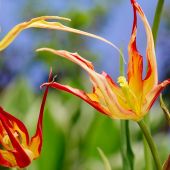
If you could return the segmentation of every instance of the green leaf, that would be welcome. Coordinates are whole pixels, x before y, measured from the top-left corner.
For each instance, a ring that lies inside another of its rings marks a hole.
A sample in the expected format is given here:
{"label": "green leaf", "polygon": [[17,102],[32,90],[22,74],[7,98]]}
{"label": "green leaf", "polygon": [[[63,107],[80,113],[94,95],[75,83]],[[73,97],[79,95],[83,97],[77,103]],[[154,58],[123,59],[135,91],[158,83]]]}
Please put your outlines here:
{"label": "green leaf", "polygon": [[111,170],[111,166],[108,159],[107,158],[103,151],[98,147],[97,149],[103,161],[105,168],[105,170]]}
{"label": "green leaf", "polygon": [[154,18],[152,29],[153,36],[154,40],[155,45],[156,44],[158,31],[159,27],[160,21],[161,16],[164,3],[164,0],[158,0],[158,1],[155,13]]}
{"label": "green leaf", "polygon": [[[106,154],[111,154],[119,151],[120,145],[120,136],[118,124],[116,124],[116,121],[114,121],[111,119],[105,116],[101,115],[98,114],[100,113],[96,113],[96,115],[93,120],[89,129],[84,139],[84,142],[83,151],[85,155],[85,157],[96,157],[99,155],[96,155],[96,147],[99,147],[104,149]],[[110,141],[106,143],[106,141]],[[106,132],[107,130],[107,134]]]}

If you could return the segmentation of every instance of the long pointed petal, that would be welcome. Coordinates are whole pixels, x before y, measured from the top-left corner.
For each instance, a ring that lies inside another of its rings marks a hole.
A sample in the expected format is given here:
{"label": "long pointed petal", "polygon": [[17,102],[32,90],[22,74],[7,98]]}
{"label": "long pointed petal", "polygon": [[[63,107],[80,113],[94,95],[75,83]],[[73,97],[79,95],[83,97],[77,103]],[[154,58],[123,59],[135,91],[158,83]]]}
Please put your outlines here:
{"label": "long pointed petal", "polygon": [[43,51],[47,51],[52,53],[56,55],[58,55],[71,61],[76,64],[77,64],[83,68],[84,68],[87,72],[89,67],[90,70],[94,70],[94,68],[92,64],[92,63],[87,60],[83,58],[77,53],[71,53],[67,51],[63,50],[56,50],[49,48],[40,48],[36,50],[38,52]]}
{"label": "long pointed petal", "polygon": [[87,32],[79,30],[65,26],[62,24],[58,22],[49,22],[45,20],[50,19],[54,19],[70,21],[70,19],[62,17],[56,16],[43,16],[35,18],[34,18],[29,21],[21,23],[17,25],[12,29],[9,32],[0,42],[0,51],[4,50],[7,46],[8,47],[11,42],[17,37],[19,33],[26,29],[31,28],[36,28],[51,29],[58,30],[75,33],[78,34],[88,36],[93,38],[98,39],[105,42],[113,47],[120,53],[124,60],[124,58],[123,53],[120,51],[118,47],[109,41],[104,38]]}
{"label": "long pointed petal", "polygon": [[[35,18],[34,18],[29,21],[21,23],[12,28],[8,33],[0,42],[0,51],[1,51],[7,47],[8,47],[11,42],[25,29],[33,27],[37,27],[38,28],[40,23],[48,19],[55,19],[64,20],[68,20],[70,19],[66,18],[55,16],[43,16]],[[56,23],[56,25],[58,24],[59,26],[59,23]],[[46,25],[47,27],[45,28],[48,28],[48,25]]]}
{"label": "long pointed petal", "polygon": [[[45,90],[41,105],[40,110],[37,126],[36,132],[34,136],[31,139],[30,145],[29,148],[34,154],[34,159],[36,159],[39,155],[41,151],[42,145],[42,131],[43,117],[44,109],[47,96],[48,92],[48,87],[49,89],[48,85]],[[51,69],[49,75],[49,80],[47,81],[51,82],[52,80],[52,71]]]}
{"label": "long pointed petal", "polygon": [[52,82],[50,83],[46,83],[42,84],[42,88],[44,86],[49,86],[53,88],[65,91],[74,95],[82,99],[91,105],[97,110],[105,114],[109,115],[109,111],[101,106],[98,102],[90,99],[89,97],[84,91],[74,88],[71,87],[66,85],[62,85],[56,82]]}
{"label": "long pointed petal", "polygon": [[156,57],[154,43],[153,38],[152,31],[146,17],[144,13],[138,4],[135,0],[131,0],[134,10],[138,12],[139,15],[142,20],[146,31],[147,41],[146,55],[148,64],[148,68],[146,76],[143,83],[143,87],[144,95],[146,95],[158,82],[157,68]]}
{"label": "long pointed petal", "polygon": [[128,47],[129,58],[128,65],[128,69],[127,74],[128,78],[129,86],[132,90],[134,93],[138,94],[139,101],[142,95],[142,85],[143,87],[142,80],[143,62],[142,56],[140,54],[137,49],[136,43],[137,25],[137,19],[136,10],[133,5],[134,19],[133,24],[131,37],[130,40]]}

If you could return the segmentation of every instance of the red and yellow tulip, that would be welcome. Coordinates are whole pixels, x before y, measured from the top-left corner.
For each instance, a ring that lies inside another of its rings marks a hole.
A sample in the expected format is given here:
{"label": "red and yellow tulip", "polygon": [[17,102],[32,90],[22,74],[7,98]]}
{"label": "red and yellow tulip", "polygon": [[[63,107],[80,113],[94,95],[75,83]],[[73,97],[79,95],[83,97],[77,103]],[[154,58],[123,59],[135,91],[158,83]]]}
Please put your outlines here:
{"label": "red and yellow tulip", "polygon": [[[22,121],[21,121],[7,112],[1,107],[0,108],[0,143],[2,147],[1,146],[0,153],[0,164],[1,166],[10,167],[16,167],[23,168],[29,165],[32,161],[33,160],[37,158],[40,154],[42,146],[42,125],[44,108],[48,91],[48,87],[47,87],[44,93],[44,95],[42,101],[38,120],[36,132],[34,136],[30,139],[27,128],[25,126]],[[50,74],[49,81],[51,80],[51,72]]]}
{"label": "red and yellow tulip", "polygon": [[[134,14],[134,18],[131,37],[128,47],[128,53],[129,55],[127,73],[127,78],[123,76],[119,76],[116,84],[108,74],[104,72],[101,74],[95,72],[94,68],[91,62],[87,61],[76,53],[72,53],[65,51],[61,50],[57,50],[46,48],[41,48],[36,51],[48,51],[55,54],[65,58],[77,64],[84,69],[88,73],[93,87],[93,91],[91,93],[87,93],[82,90],[77,89],[71,87],[67,85],[63,85],[56,82],[44,83],[43,86],[48,86],[68,92],[74,95],[79,97],[88,103],[96,109],[101,112],[114,119],[129,119],[137,121],[141,120],[147,113],[159,95],[162,90],[170,83],[170,80],[166,80],[161,83],[158,83],[158,79],[156,58],[153,37],[151,29],[146,17],[144,13],[141,8],[135,0],[131,0],[132,5]],[[137,48],[136,42],[137,24],[137,13],[142,21],[144,25],[147,37],[146,54],[147,63],[148,67],[146,71],[146,74],[143,79],[143,58],[139,52]]]}
{"label": "red and yellow tulip", "polygon": [[[2,149],[0,149],[0,165],[8,167],[17,167],[21,168],[25,167],[29,165],[33,159],[36,159],[39,155],[41,151],[42,143],[42,123],[44,107],[48,90],[48,86],[45,91],[41,107],[39,117],[37,125],[37,129],[35,134],[30,140],[28,132],[24,124],[19,120],[6,111],[0,106],[0,142],[2,146]],[[21,23],[13,27],[4,37],[0,42],[0,51],[2,51],[8,47],[23,30],[30,28],[36,28],[49,29],[58,30],[80,34],[92,37],[104,41],[109,44],[116,48],[112,43],[103,38],[96,35],[79,30],[72,28],[66,26],[58,22],[52,21],[47,21],[51,19],[54,20],[59,20],[70,21],[70,19],[62,17],[54,16],[43,16],[34,18],[26,22]]]}

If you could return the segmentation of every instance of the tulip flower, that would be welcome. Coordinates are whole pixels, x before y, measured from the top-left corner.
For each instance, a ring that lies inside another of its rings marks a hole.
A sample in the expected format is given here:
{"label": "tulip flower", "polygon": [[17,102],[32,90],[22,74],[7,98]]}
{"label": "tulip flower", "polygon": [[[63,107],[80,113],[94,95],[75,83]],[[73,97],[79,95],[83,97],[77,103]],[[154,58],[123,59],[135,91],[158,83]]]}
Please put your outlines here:
{"label": "tulip flower", "polygon": [[[92,63],[83,58],[76,53],[71,53],[66,51],[60,50],[56,50],[48,48],[41,48],[36,51],[48,51],[55,54],[67,59],[77,64],[85,70],[88,74],[93,87],[93,89],[91,93],[86,92],[69,86],[60,84],[56,82],[45,83],[41,86],[49,86],[53,88],[65,91],[79,97],[88,103],[100,112],[114,119],[130,119],[136,121],[140,121],[147,113],[159,95],[162,90],[170,83],[170,80],[166,80],[158,84],[158,78],[156,58],[154,45],[152,32],[150,26],[144,13],[139,5],[135,0],[131,0],[132,5],[134,14],[134,18],[131,36],[128,47],[128,53],[129,57],[128,59],[127,78],[123,76],[118,77],[117,84],[107,73],[103,72],[100,74],[95,71]],[[146,50],[147,68],[145,76],[144,75],[143,57],[139,52],[137,48],[136,40],[137,28],[137,14],[138,14],[143,23],[146,33],[147,41]]]}
{"label": "tulip flower", "polygon": [[[22,121],[21,121],[9,113],[5,111],[1,106],[0,109],[0,143],[2,147],[1,146],[0,153],[0,164],[1,166],[10,167],[17,167],[22,168],[26,167],[35,159],[39,157],[42,147],[42,130],[43,116],[44,108],[48,91],[48,87],[47,87],[44,93],[40,109],[40,111],[35,135],[30,139],[27,128],[25,126]],[[49,81],[51,80],[51,74],[50,72]]]}

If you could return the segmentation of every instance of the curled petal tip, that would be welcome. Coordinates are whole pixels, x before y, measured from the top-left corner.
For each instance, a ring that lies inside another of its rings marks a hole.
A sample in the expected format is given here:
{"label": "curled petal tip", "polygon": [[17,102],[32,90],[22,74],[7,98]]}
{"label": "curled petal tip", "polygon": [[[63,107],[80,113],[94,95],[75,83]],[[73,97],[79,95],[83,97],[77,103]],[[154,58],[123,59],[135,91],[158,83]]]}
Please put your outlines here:
{"label": "curled petal tip", "polygon": [[50,84],[48,83],[44,83],[40,86],[40,90],[41,89],[45,86],[48,86]]}
{"label": "curled petal tip", "polygon": [[52,49],[45,47],[40,48],[36,49],[36,52],[46,51],[51,50],[52,50]]}
{"label": "curled petal tip", "polygon": [[43,85],[44,84],[40,85],[40,89],[41,89],[45,86]]}
{"label": "curled petal tip", "polygon": [[34,50],[37,52],[43,51],[43,48],[39,48],[39,49]]}
{"label": "curled petal tip", "polygon": [[58,53],[63,52],[63,50],[55,50],[50,48],[44,47],[42,48],[36,49],[36,52],[46,51],[51,52],[56,54],[60,54]]}
{"label": "curled petal tip", "polygon": [[40,85],[40,89],[41,89],[45,86],[47,86],[51,83],[55,81],[53,80],[57,77],[56,76],[52,77],[52,68],[50,68],[49,79],[48,78],[49,82],[48,83],[44,83]]}

